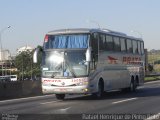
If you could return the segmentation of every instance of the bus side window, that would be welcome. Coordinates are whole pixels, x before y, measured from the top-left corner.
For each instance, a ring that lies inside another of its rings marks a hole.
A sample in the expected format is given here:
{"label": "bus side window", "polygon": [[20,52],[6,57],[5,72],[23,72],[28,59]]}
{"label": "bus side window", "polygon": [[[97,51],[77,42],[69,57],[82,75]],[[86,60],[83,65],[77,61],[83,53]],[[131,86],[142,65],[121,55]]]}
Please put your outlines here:
{"label": "bus side window", "polygon": [[138,44],[136,40],[132,40],[133,46],[133,53],[136,54],[138,53]]}
{"label": "bus side window", "polygon": [[109,51],[113,51],[113,47],[114,45],[112,36],[108,35],[106,35],[106,42],[107,42],[106,46],[106,50]]}
{"label": "bus side window", "polygon": [[99,50],[101,51],[105,51],[106,49],[106,41],[105,34],[101,34],[100,36],[99,45]]}
{"label": "bus side window", "polygon": [[141,45],[139,40],[138,43],[138,53],[141,54]]}
{"label": "bus side window", "polygon": [[141,42],[141,54],[144,54],[144,44],[145,43]]}
{"label": "bus side window", "polygon": [[129,53],[133,53],[132,40],[128,39],[127,40],[127,52]]}
{"label": "bus side window", "polygon": [[114,51],[118,52],[122,50],[121,49],[119,37],[113,37],[114,43]]}
{"label": "bus side window", "polygon": [[121,47],[121,51],[124,52],[126,52],[127,48],[126,50],[126,40],[124,38],[120,38]]}

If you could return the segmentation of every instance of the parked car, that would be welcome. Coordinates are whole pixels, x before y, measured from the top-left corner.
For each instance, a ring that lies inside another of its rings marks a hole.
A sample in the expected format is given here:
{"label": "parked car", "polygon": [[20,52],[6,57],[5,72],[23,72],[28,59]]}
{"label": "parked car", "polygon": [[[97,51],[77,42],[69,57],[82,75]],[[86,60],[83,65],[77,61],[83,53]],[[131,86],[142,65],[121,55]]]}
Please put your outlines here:
{"label": "parked car", "polygon": [[0,76],[0,82],[10,82],[11,81],[10,76]]}

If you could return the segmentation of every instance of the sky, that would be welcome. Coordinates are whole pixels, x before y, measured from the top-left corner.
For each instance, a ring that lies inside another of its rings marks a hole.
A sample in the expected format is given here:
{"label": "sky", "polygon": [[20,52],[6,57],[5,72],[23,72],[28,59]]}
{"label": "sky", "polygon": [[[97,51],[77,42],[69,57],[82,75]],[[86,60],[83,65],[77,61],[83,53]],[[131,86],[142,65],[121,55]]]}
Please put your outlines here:
{"label": "sky", "polygon": [[[145,44],[145,48],[150,49],[148,50],[155,49],[160,49],[160,0],[0,0],[0,30],[2,45],[3,49],[9,49],[12,54],[15,54],[17,49],[26,45],[30,46],[35,47],[43,44],[44,37],[47,32],[58,29],[69,28],[99,28],[97,27],[105,28],[125,33],[132,36],[138,37],[142,37]],[[6,27],[11,26],[10,29]]]}

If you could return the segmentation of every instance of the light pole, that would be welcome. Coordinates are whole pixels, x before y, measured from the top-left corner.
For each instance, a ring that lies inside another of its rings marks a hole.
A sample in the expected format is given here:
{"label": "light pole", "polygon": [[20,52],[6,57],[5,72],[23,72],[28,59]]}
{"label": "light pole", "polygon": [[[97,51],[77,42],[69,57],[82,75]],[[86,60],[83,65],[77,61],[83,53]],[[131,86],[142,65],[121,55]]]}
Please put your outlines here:
{"label": "light pole", "polygon": [[31,58],[31,80],[34,80],[32,79],[33,77],[33,73],[32,68],[33,70],[32,61],[32,56]]}
{"label": "light pole", "polygon": [[11,67],[12,63],[12,58],[10,53],[9,59],[10,57],[9,65],[10,63],[10,77],[11,75],[11,71],[12,65]]}
{"label": "light pole", "polygon": [[6,30],[10,28],[12,26],[7,26],[9,27],[6,27],[0,30],[0,43],[1,55],[1,62],[2,70],[1,68],[2,74],[3,77],[3,55],[2,51],[3,53],[2,40],[2,33]]}

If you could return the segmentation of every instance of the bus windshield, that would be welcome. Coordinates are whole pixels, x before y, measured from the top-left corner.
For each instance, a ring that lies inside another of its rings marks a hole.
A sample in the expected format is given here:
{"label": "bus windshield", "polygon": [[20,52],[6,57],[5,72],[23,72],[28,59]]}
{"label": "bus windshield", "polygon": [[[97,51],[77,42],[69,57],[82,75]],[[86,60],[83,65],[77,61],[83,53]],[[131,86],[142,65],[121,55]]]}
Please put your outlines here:
{"label": "bus windshield", "polygon": [[88,39],[89,35],[87,34],[68,34],[66,35],[46,35],[45,38],[44,45],[44,49],[68,49],[66,48],[71,49],[81,48],[85,49],[83,48],[88,48]]}
{"label": "bus windshield", "polygon": [[86,60],[86,55],[85,57],[86,50],[70,50],[62,51],[56,50],[58,51],[45,51],[43,56],[42,65],[43,63],[42,70],[42,75],[43,77],[52,78],[62,78],[67,77],[65,78],[72,77],[78,77],[87,76],[88,74],[88,63],[84,60]]}

